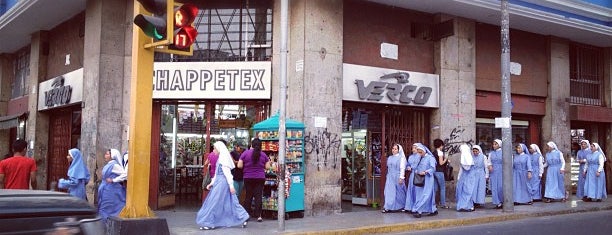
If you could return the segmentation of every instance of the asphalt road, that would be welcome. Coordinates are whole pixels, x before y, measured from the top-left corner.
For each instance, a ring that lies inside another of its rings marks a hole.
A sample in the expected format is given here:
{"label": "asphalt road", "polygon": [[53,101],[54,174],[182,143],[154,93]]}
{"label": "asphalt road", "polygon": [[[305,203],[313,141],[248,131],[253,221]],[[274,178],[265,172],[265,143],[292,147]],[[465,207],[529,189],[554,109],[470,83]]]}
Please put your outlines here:
{"label": "asphalt road", "polygon": [[397,234],[438,235],[471,235],[480,234],[503,235],[514,235],[519,234],[523,235],[534,234],[569,235],[587,234],[592,235],[607,235],[612,234],[612,210],[604,210],[606,211],[578,213],[554,216],[541,217],[484,224],[423,231],[418,231],[406,233],[393,233]]}

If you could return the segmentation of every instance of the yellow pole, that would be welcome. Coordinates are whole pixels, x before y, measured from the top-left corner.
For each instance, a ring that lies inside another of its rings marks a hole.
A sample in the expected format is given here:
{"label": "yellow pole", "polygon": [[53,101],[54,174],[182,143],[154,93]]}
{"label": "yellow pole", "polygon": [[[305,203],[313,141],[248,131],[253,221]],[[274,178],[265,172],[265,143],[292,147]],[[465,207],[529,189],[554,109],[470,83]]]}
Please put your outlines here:
{"label": "yellow pole", "polygon": [[[150,163],[152,112],[153,66],[154,48],[144,49],[144,45],[151,40],[137,27],[133,25],[132,60],[130,99],[129,142],[129,165],[126,204],[120,214],[120,218],[140,218],[155,217],[153,211],[148,207],[149,191]],[[134,15],[137,15],[144,11],[139,3],[135,0],[134,9]]]}

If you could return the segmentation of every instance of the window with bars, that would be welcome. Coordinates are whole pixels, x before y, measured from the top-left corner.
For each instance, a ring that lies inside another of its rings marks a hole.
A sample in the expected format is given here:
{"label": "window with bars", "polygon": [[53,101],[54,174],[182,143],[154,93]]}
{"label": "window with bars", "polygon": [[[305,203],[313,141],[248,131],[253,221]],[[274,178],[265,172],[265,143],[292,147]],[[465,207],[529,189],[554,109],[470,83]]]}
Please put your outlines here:
{"label": "window with bars", "polygon": [[570,45],[570,99],[571,103],[576,104],[599,106],[604,106],[604,77],[604,56],[603,49],[591,46],[574,43]]}
{"label": "window with bars", "polygon": [[15,58],[13,62],[13,69],[14,75],[13,80],[11,83],[11,90],[12,88],[11,97],[12,99],[21,97],[27,94],[27,78],[30,72],[29,68],[30,56],[29,52],[30,52],[29,48],[24,48],[17,53]]}
{"label": "window with bars", "polygon": [[156,53],[156,61],[263,61],[270,60],[272,53],[272,13],[273,1],[253,1],[243,0],[235,4],[216,4],[200,6],[200,10],[194,22],[194,26],[198,31],[198,35],[193,45],[193,56],[167,55],[169,54]]}

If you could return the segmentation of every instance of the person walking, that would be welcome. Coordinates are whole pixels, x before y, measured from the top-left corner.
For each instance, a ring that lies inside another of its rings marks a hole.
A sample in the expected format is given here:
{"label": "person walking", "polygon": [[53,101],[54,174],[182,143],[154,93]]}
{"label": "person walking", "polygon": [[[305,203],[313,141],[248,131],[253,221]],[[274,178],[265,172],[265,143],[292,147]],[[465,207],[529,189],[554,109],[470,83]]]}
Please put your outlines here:
{"label": "person walking", "polygon": [[[581,149],[577,152],[576,156],[576,160],[579,164],[579,172],[583,173],[582,172],[586,171],[585,166],[587,162],[587,157],[592,153],[591,148],[590,142],[587,140],[581,140],[580,143]],[[576,191],[576,197],[580,199],[584,199],[585,198],[584,189],[585,179],[585,175],[583,174],[578,174],[578,179]]]}
{"label": "person walking", "polygon": [[530,153],[530,162],[532,170],[533,170],[532,177],[529,181],[529,192],[531,197],[533,201],[537,202],[542,200],[541,183],[541,179],[543,174],[544,168],[544,159],[541,152],[539,147],[535,144],[531,144],[528,149]]}
{"label": "person walking", "polygon": [[421,143],[414,143],[411,148],[411,155],[408,157],[405,169],[405,177],[407,177],[405,181],[406,189],[406,198],[404,208],[404,212],[412,212],[412,208],[414,204],[415,200],[415,193],[414,195],[415,187],[413,181],[414,173],[413,169],[417,166],[417,164],[421,158],[417,151],[417,147]]}
{"label": "person walking", "polygon": [[102,170],[102,180],[100,185],[98,188],[98,212],[103,221],[107,221],[108,217],[113,216],[117,216],[121,211],[125,205],[126,199],[126,188],[121,184],[127,177],[125,170],[123,167],[121,155],[117,149],[110,149],[105,152],[104,158],[107,163]]}
{"label": "person walking", "polygon": [[[216,171],[217,162],[219,157],[217,153],[215,153],[213,144],[212,146],[211,144],[209,153],[207,154],[205,158],[206,158],[204,165],[202,175],[209,174],[210,179],[214,178]],[[210,190],[206,189],[206,185],[202,185],[203,189],[202,194],[202,202],[204,201],[207,196]]]}
{"label": "person walking", "polygon": [[503,162],[501,145],[502,147],[502,141],[498,139],[495,139],[492,144],[492,150],[489,154],[489,158],[487,160],[487,166],[489,170],[489,180],[491,189],[492,197],[492,202],[496,207],[496,209],[501,209],[503,200],[503,177],[502,166]]}
{"label": "person walking", "polygon": [[433,152],[433,156],[436,161],[436,170],[434,174],[435,182],[435,190],[437,195],[438,193],[440,198],[439,202],[440,208],[447,209],[449,208],[446,205],[446,189],[445,174],[446,168],[449,162],[448,157],[444,154],[443,150],[444,146],[444,142],[440,139],[436,139],[433,141],[435,150]]}
{"label": "person walking", "polygon": [[[252,140],[250,149],[242,153],[238,162],[238,168],[243,168],[243,178],[245,186],[245,200],[243,201],[243,205],[250,215],[257,218],[257,222],[262,222],[262,203],[263,189],[265,181],[265,169],[270,169],[270,161],[268,157],[261,149],[262,143],[260,139],[256,138]],[[254,212],[252,209],[254,206]]]}
{"label": "person walking", "polygon": [[[244,187],[243,175],[243,171],[241,168],[235,167],[232,171],[233,178],[234,182],[234,187],[236,190],[236,194],[239,200]],[[234,150],[230,153],[232,157],[234,164],[237,165],[241,155],[244,151],[244,147],[239,143],[235,143]]]}
{"label": "person walking", "polygon": [[545,193],[544,195],[546,204],[554,201],[565,201],[565,188],[564,184],[565,162],[563,155],[558,149],[556,144],[552,141],[547,143],[547,151],[546,155],[544,167],[548,167],[547,170],[545,186]]}
{"label": "person walking", "polygon": [[387,173],[384,191],[384,205],[382,211],[382,213],[399,211],[404,208],[406,199],[405,172],[406,158],[402,146],[398,144],[393,144],[392,151],[392,155],[387,158]]}
{"label": "person walking", "polygon": [[457,202],[456,206],[456,210],[462,212],[471,212],[475,210],[474,203],[473,199],[474,199],[473,195],[476,191],[476,178],[475,169],[473,169],[474,163],[473,155],[470,152],[470,147],[466,144],[462,144],[460,147],[460,166],[459,173],[457,177],[456,194]]}
{"label": "person walking", "polygon": [[36,176],[37,168],[35,160],[25,156],[27,145],[26,141],[20,139],[13,142],[13,156],[4,160],[0,161],[0,189],[31,189],[29,188],[36,189],[37,185]]}
{"label": "person walking", "polygon": [[219,140],[214,145],[213,151],[219,156],[215,167],[216,172],[210,184],[205,187],[210,191],[196,215],[196,222],[200,227],[201,230],[211,230],[220,227],[230,227],[240,225],[244,228],[247,226],[249,216],[246,210],[241,206],[236,194],[233,182],[233,178],[231,171],[235,166],[230,154],[225,144]]}
{"label": "person walking", "polygon": [[527,148],[525,144],[521,143],[515,146],[516,153],[513,157],[513,196],[515,205],[532,205],[532,199],[530,195],[528,187],[529,181],[532,177],[532,170],[529,153]]}
{"label": "person walking", "polygon": [[62,189],[67,189],[69,193],[74,196],[82,199],[87,201],[85,186],[89,182],[90,178],[90,174],[88,169],[86,166],[81,154],[80,150],[75,148],[68,150],[67,158],[70,164],[67,174],[68,179],[60,178],[58,182],[58,187]]}
{"label": "person walking", "polygon": [[[420,218],[424,212],[429,216],[434,216],[438,214],[435,201],[434,184],[434,177],[433,175],[435,171],[436,161],[427,147],[421,144],[417,145],[417,152],[420,157],[419,161],[413,169],[415,178],[417,174],[424,177],[424,185],[420,186],[414,185],[414,193],[415,197],[414,204],[411,211],[414,217]],[[412,183],[414,184],[414,178]]]}
{"label": "person walking", "polygon": [[472,168],[475,180],[474,185],[474,192],[472,195],[472,199],[474,203],[475,208],[479,208],[484,207],[486,194],[486,180],[489,176],[488,170],[486,166],[485,159],[486,158],[482,151],[482,148],[478,145],[473,145],[472,148],[473,165]]}
{"label": "person walking", "polygon": [[598,143],[593,143],[590,145],[592,153],[588,155],[586,159],[585,168],[582,174],[585,178],[584,191],[585,201],[595,201],[600,202],[607,197],[606,184],[606,177],[604,169],[604,163],[606,159],[605,155]]}

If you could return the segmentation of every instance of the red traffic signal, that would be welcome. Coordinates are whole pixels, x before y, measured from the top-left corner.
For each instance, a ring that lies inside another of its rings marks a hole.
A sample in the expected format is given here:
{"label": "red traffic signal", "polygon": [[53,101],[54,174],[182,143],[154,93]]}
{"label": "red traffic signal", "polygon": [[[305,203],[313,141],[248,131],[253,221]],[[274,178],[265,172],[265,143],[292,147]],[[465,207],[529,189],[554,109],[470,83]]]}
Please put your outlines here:
{"label": "red traffic signal", "polygon": [[175,9],[174,14],[174,38],[173,43],[174,47],[181,49],[185,49],[190,47],[194,43],[198,33],[196,29],[192,25],[195,19],[198,14],[199,9],[195,5],[187,3]]}

